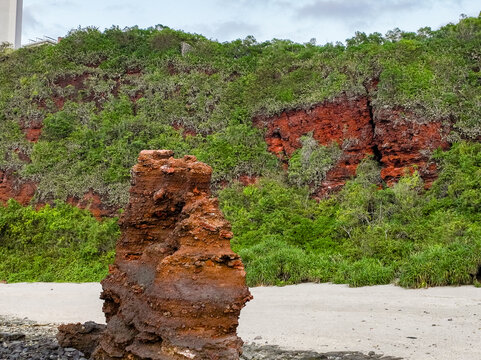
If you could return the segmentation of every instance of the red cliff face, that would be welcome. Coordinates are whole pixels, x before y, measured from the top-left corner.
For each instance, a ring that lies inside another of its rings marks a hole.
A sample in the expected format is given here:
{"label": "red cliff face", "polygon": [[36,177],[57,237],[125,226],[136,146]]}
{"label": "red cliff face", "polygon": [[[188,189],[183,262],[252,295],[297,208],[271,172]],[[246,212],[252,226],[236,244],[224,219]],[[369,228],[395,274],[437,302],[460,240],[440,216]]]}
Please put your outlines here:
{"label": "red cliff face", "polygon": [[450,147],[446,138],[450,130],[450,126],[441,122],[420,122],[411,114],[395,109],[382,109],[376,111],[374,117],[375,130],[374,141],[381,155],[381,177],[386,183],[391,184],[395,182],[407,171],[413,171],[417,169],[428,187],[436,178],[436,164],[430,161],[430,157],[433,151],[439,148],[446,150]]}
{"label": "red cliff face", "polygon": [[251,296],[245,284],[245,273],[241,258],[230,249],[230,240],[233,236],[228,223],[219,211],[217,200],[210,197],[211,168],[190,156],[174,160],[172,151],[141,151],[138,164],[134,165],[130,201],[120,221],[122,235],[117,244],[115,264],[111,266],[109,276],[102,282],[103,290],[101,298],[105,300],[104,309],[107,321],[107,327],[93,356],[98,359],[238,359],[243,341],[235,335],[241,309]]}
{"label": "red cliff face", "polygon": [[307,110],[295,110],[284,112],[279,116],[271,118],[258,118],[253,121],[256,126],[268,128],[265,137],[268,146],[268,150],[274,153],[287,164],[288,159],[296,149],[301,148],[300,138],[312,131],[314,138],[322,145],[328,145],[335,141],[342,149],[343,155],[333,169],[327,173],[326,177],[321,186],[321,192],[328,192],[336,190],[344,184],[346,180],[355,175],[356,167],[366,155],[373,153],[373,127],[367,97],[349,98],[345,96],[330,102],[326,102]]}
{"label": "red cliff face", "polygon": [[364,96],[350,98],[344,95],[336,100],[319,104],[307,110],[293,110],[284,112],[278,116],[267,118],[254,118],[254,125],[266,129],[265,137],[269,150],[278,156],[286,165],[289,158],[295,150],[301,147],[300,137],[311,132],[320,145],[328,145],[335,141],[344,152],[337,163],[327,174],[318,191],[320,195],[326,194],[342,187],[348,179],[355,175],[356,169],[361,160],[369,154],[379,161],[382,169],[381,174],[383,180],[390,184],[394,182],[407,171],[416,168],[428,185],[436,176],[435,164],[429,162],[430,153],[439,147],[446,149],[450,146],[445,138],[449,131],[449,126],[436,122],[418,123],[412,115],[390,109],[372,112],[368,97]]}

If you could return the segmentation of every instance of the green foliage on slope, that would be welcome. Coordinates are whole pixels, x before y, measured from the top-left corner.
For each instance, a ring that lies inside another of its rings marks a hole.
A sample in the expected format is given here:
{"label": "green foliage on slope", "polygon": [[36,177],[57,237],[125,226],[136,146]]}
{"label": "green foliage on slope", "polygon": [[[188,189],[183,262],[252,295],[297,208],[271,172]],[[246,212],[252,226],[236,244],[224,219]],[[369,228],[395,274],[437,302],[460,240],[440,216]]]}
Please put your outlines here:
{"label": "green foliage on slope", "polygon": [[0,279],[10,282],[25,281],[67,281],[71,282],[100,281],[107,273],[107,265],[113,262],[114,254],[114,245],[119,235],[119,230],[115,219],[105,219],[101,222],[97,221],[88,211],[78,209],[64,203],[57,203],[55,207],[45,206],[37,211],[31,207],[24,207],[11,199],[6,207],[0,207]]}
{"label": "green foliage on slope", "polygon": [[[345,283],[355,286],[394,283],[407,287],[417,287],[476,283],[475,275],[481,262],[481,144],[459,143],[447,152],[437,154],[442,170],[438,179],[430,190],[425,191],[418,174],[406,175],[392,188],[377,189],[379,170],[375,162],[368,159],[359,168],[357,177],[349,182],[336,196],[317,202],[309,197],[309,187],[291,187],[280,179],[262,179],[259,184],[245,187],[236,183],[220,191],[220,203],[225,215],[232,223],[234,235],[232,246],[242,257],[246,267],[248,285],[283,285],[307,281]],[[11,201],[6,207],[0,207],[0,280],[17,281],[98,281],[106,274],[107,264],[113,260],[114,245],[119,233],[115,218],[98,222],[86,211],[59,202],[54,208],[47,205],[38,211]]]}
{"label": "green foliage on slope", "polygon": [[417,173],[405,176],[391,188],[377,189],[376,164],[369,159],[359,167],[357,177],[349,182],[335,197],[317,202],[309,198],[307,188],[291,188],[279,181],[265,180],[258,185],[243,187],[236,185],[221,191],[220,198],[225,215],[232,223],[235,236],[232,243],[233,249],[239,252],[245,262],[249,284],[279,285],[310,281],[345,283],[355,286],[395,283],[408,287],[472,284],[481,262],[481,144],[459,143],[448,152],[438,154],[442,170],[439,178],[430,190],[425,191]]}
{"label": "green foliage on slope", "polygon": [[[147,29],[113,27],[103,33],[93,28],[72,30],[57,46],[47,46],[0,53],[0,130],[11,133],[18,124],[25,127],[43,120],[45,127],[40,141],[33,145],[13,135],[1,140],[1,149],[8,159],[8,166],[15,168],[22,177],[40,179],[38,198],[65,199],[67,194],[79,194],[91,186],[112,204],[123,205],[125,201],[124,191],[128,180],[128,169],[134,162],[139,149],[147,147],[171,147],[180,155],[190,152],[213,163],[216,180],[231,180],[247,169],[249,174],[260,175],[280,171],[275,158],[266,152],[261,133],[251,130],[253,117],[278,113],[285,109],[306,107],[347,93],[353,95],[365,94],[367,85],[379,79],[378,90],[371,94],[374,106],[400,108],[413,112],[422,120],[454,120],[456,132],[451,137],[476,138],[480,136],[481,98],[481,18],[467,18],[434,31],[424,28],[413,34],[394,30],[385,35],[356,33],[346,44],[316,46],[310,43],[299,44],[286,40],[275,40],[259,43],[252,37],[227,43],[219,43],[195,34],[189,34],[160,26]],[[229,149],[221,144],[240,131],[245,142]],[[11,151],[15,148],[32,157],[32,163],[26,168]],[[254,150],[247,156],[238,156],[244,145]],[[191,51],[181,55],[181,43],[191,44]],[[308,180],[316,181],[320,174],[311,171],[313,178]],[[61,160],[46,165],[46,158]],[[183,129],[194,136],[181,137]],[[60,112],[57,104],[66,102]],[[306,182],[297,177],[295,182]]]}
{"label": "green foliage on slope", "polygon": [[[253,37],[222,43],[162,26],[146,29],[114,27],[101,32],[93,28],[72,30],[59,44],[11,51],[0,48],[0,170],[12,172],[21,180],[33,180],[38,186],[34,201],[65,201],[69,195],[80,197],[90,189],[101,195],[106,204],[121,208],[127,201],[130,169],[141,149],[173,149],[178,157],[190,153],[213,167],[214,188],[228,184],[220,193],[223,210],[232,222],[236,237],[233,244],[245,260],[250,284],[282,284],[303,281],[331,281],[362,285],[395,281],[404,286],[416,286],[470,283],[479,263],[480,229],[479,147],[475,142],[481,138],[481,18],[466,18],[435,31],[425,27],[414,34],[396,29],[384,35],[358,33],[344,44],[299,44],[280,39],[259,43]],[[391,108],[413,114],[412,121],[439,121],[452,123],[451,151],[434,155],[443,170],[431,190],[425,192],[418,176],[405,176],[395,187],[378,190],[379,172],[374,162],[363,162],[358,175],[338,195],[318,203],[309,198],[309,187],[320,183],[340,154],[337,146],[320,147],[307,133],[301,148],[292,155],[287,174],[275,156],[267,151],[262,129],[253,128],[252,119],[281,113],[287,109],[305,108],[341,96],[367,95],[368,91],[374,109]],[[45,208],[38,213],[11,203],[0,211],[0,276],[9,280],[97,280],[105,271],[116,230],[109,219],[95,226],[95,220],[66,205]],[[53,246],[51,231],[62,218],[72,219],[67,242]],[[26,248],[15,248],[14,234],[23,236],[30,251],[59,260],[49,267],[38,257],[20,255]],[[26,140],[25,130],[43,124],[41,137],[35,144]],[[260,185],[243,187],[234,181],[242,175],[261,177]],[[74,253],[86,247],[101,249],[92,256],[74,261]],[[104,227],[91,239],[83,226]],[[191,45],[190,50],[182,55],[183,43]],[[94,270],[81,274],[81,265]]]}

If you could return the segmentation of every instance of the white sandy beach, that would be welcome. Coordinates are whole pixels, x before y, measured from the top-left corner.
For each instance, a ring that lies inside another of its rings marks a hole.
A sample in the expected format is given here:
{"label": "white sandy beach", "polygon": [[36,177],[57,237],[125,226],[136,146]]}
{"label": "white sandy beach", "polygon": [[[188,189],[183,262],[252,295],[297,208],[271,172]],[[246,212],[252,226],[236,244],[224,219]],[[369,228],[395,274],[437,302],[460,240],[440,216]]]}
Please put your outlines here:
{"label": "white sandy beach", "polygon": [[[408,290],[390,285],[358,288],[329,284],[302,284],[293,286],[251,288],[254,299],[242,310],[238,334],[247,342],[274,344],[287,348],[313,350],[321,352],[338,351],[360,351],[366,353],[370,351],[412,360],[481,360],[481,289],[470,286],[456,287],[444,287],[414,290]],[[98,283],[77,284],[65,283],[20,283],[16,284],[0,284],[0,314],[30,319],[43,323],[85,322],[89,320],[104,322],[99,295],[101,288]]]}

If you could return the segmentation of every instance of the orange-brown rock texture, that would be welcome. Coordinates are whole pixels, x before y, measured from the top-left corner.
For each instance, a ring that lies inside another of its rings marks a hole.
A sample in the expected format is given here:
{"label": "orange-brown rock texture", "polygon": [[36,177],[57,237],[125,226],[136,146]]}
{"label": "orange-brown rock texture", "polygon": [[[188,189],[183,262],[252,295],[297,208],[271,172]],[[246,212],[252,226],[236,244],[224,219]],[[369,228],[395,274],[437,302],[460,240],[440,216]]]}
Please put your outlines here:
{"label": "orange-brown rock texture", "polygon": [[348,179],[354,176],[358,165],[367,155],[372,155],[381,165],[381,177],[386,183],[391,184],[396,181],[407,171],[418,170],[428,186],[436,178],[436,165],[430,161],[430,154],[438,148],[448,149],[449,144],[446,138],[450,130],[450,126],[441,122],[422,122],[407,111],[388,109],[372,109],[369,96],[349,97],[345,95],[331,101],[327,101],[306,110],[290,110],[273,117],[259,117],[253,120],[255,126],[266,129],[265,137],[269,150],[285,162],[285,167],[289,158],[295,150],[301,147],[300,138],[309,133],[322,145],[328,145],[335,141],[343,151],[341,158],[327,174],[318,191],[319,196],[342,188]]}
{"label": "orange-brown rock texture", "polygon": [[322,145],[328,145],[335,141],[343,148],[343,155],[333,169],[327,173],[326,177],[321,186],[322,191],[329,192],[339,189],[350,177],[355,175],[356,167],[366,155],[373,153],[373,129],[367,97],[351,98],[344,96],[330,102],[326,102],[307,110],[293,110],[284,112],[279,116],[271,118],[259,118],[254,120],[255,126],[268,128],[265,136],[268,146],[268,150],[276,154],[280,159],[287,161],[294,151],[301,147],[300,138],[304,135],[312,132],[314,138]]}
{"label": "orange-brown rock texture", "polygon": [[219,210],[217,200],[210,197],[211,168],[190,156],[175,160],[171,151],[142,151],[133,170],[132,184],[129,203],[120,220],[122,235],[117,244],[115,264],[110,267],[108,277],[102,281],[103,291],[100,297],[105,300],[103,309],[107,320],[107,326],[93,355],[97,359],[238,359],[241,351],[242,341],[236,334],[240,311],[251,296],[245,284],[245,273],[241,258],[230,249],[230,240],[233,236],[229,225]]}
{"label": "orange-brown rock texture", "polygon": [[404,174],[406,170],[411,171],[415,169],[419,172],[427,185],[430,185],[435,179],[437,175],[435,163],[429,160],[433,151],[439,148],[447,151],[450,145],[447,140],[447,136],[450,130],[450,125],[442,122],[428,122],[417,119],[414,115],[408,112],[397,109],[380,109],[375,112],[374,117],[374,143],[379,151],[381,168],[381,178],[389,184],[391,184],[396,181]]}

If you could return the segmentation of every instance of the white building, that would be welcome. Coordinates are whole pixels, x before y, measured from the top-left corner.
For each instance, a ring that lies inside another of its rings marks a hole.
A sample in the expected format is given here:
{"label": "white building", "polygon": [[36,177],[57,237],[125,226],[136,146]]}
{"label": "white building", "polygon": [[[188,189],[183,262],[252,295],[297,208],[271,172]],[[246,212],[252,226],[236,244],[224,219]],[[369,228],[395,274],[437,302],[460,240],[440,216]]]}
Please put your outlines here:
{"label": "white building", "polygon": [[23,5],[23,0],[0,0],[0,43],[7,42],[11,44],[16,48],[20,48],[21,44],[22,21]]}

